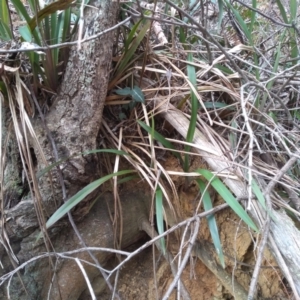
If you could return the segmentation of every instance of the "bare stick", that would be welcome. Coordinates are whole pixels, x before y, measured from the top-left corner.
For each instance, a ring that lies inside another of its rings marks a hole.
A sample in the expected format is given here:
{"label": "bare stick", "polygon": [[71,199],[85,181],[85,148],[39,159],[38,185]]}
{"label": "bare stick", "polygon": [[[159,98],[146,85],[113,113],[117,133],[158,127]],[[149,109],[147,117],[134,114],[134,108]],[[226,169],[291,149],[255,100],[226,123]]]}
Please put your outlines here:
{"label": "bare stick", "polygon": [[[44,47],[33,47],[29,49],[21,48],[22,49],[4,50],[0,50],[0,54],[3,53],[15,53],[22,52],[39,51],[43,51],[51,49],[64,48],[79,44],[77,39],[76,41],[63,43],[51,45]],[[114,30],[126,23],[131,19],[131,16],[121,22],[110,28],[99,33],[83,39],[81,40],[81,44],[95,39],[100,37],[105,34]]]}
{"label": "bare stick", "polygon": [[180,279],[180,277],[187,263],[196,240],[200,225],[200,218],[196,218],[196,223],[193,234],[189,242],[188,241],[189,245],[187,249],[184,257],[181,264],[173,281],[170,285],[168,289],[163,298],[163,300],[168,300],[174,288],[176,287],[177,283]]}
{"label": "bare stick", "polygon": [[[178,273],[176,265],[174,262],[174,258],[170,252],[166,250],[164,255],[164,252],[158,240],[157,242],[156,240],[155,244],[158,249],[163,255],[170,265],[173,276],[174,276],[175,278]],[[152,238],[159,236],[157,234],[149,222],[145,217],[142,217],[139,222],[140,222],[141,229],[145,231],[151,238]],[[189,300],[191,299],[189,294],[184,285],[179,278],[179,283],[181,284],[182,288],[183,299]]]}
{"label": "bare stick", "polygon": [[[262,239],[259,247],[257,259],[253,273],[250,285],[248,296],[248,300],[254,299],[254,295],[256,291],[256,287],[258,279],[260,269],[263,257],[263,253],[266,245],[270,229],[270,214],[272,210],[272,205],[270,195],[276,184],[293,165],[297,161],[297,157],[293,155],[289,160],[281,169],[274,178],[270,182],[267,186],[264,195],[265,195],[266,205],[267,210],[266,213],[266,219],[262,236]],[[299,296],[296,293],[295,295]]]}

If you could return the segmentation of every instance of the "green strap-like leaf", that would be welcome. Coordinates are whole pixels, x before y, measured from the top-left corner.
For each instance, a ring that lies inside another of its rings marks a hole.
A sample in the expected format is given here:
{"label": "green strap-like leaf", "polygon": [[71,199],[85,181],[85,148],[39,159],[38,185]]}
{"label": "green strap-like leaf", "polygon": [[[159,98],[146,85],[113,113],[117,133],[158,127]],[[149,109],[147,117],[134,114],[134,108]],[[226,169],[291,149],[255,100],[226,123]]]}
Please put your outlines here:
{"label": "green strap-like leaf", "polygon": [[0,20],[0,40],[3,39],[1,40],[7,41],[11,40],[12,37],[11,34],[10,30],[5,23],[1,22],[1,18]]}
{"label": "green strap-like leaf", "polygon": [[132,97],[133,101],[136,102],[145,103],[145,99],[143,91],[137,86],[133,86],[135,87],[132,89],[128,87],[122,89],[114,90],[112,91],[119,95],[127,96],[127,95]]}
{"label": "green strap-like leaf", "polygon": [[[164,228],[163,209],[163,195],[161,190],[159,186],[158,186],[156,190],[155,196],[156,210],[156,221],[159,235],[163,233],[164,232]],[[161,246],[164,256],[166,252],[166,250],[165,241],[164,237],[160,239]]]}
{"label": "green strap-like leaf", "polygon": [[[219,258],[221,264],[224,269],[225,267],[225,263],[224,256],[221,243],[219,234],[216,220],[214,215],[212,214],[207,217],[208,224],[209,228],[215,248]],[[207,211],[213,208],[212,202],[208,190],[204,191],[206,187],[204,183],[201,179],[197,179],[196,181],[197,181],[199,188],[203,196],[203,204],[205,211]]]}
{"label": "green strap-like leaf", "polygon": [[39,11],[37,15],[32,18],[28,23],[29,27],[30,27],[31,31],[33,31],[37,25],[37,20],[39,24],[43,19],[52,14],[58,12],[56,11],[64,10],[70,7],[70,6],[74,0],[59,0],[54,2],[53,2],[45,7],[41,10]]}
{"label": "green strap-like leaf", "polygon": [[[191,116],[188,130],[186,140],[187,142],[192,143],[193,141],[196,125],[199,105],[198,100],[196,96],[192,90],[191,91]],[[191,83],[196,87],[197,81],[196,72],[195,67],[189,64],[187,66],[187,71],[188,77]],[[188,172],[190,155],[189,154],[185,154],[184,167],[183,167],[185,172]],[[193,62],[193,57],[191,53],[189,53],[187,59],[189,62]],[[185,146],[185,152],[189,152],[191,148],[191,146]]]}
{"label": "green strap-like leaf", "polygon": [[12,37],[12,33],[10,29],[10,24],[9,11],[8,9],[6,0],[0,0],[0,38],[4,40],[10,40]]}
{"label": "green strap-like leaf", "polygon": [[128,63],[132,58],[137,48],[138,47],[145,36],[150,27],[152,21],[148,20],[142,25],[142,27],[138,34],[131,44],[124,56],[118,68],[117,73],[116,75],[123,74],[123,72],[125,69]]}
{"label": "green strap-like leaf", "polygon": [[49,219],[46,224],[46,227],[49,228],[64,216],[74,207],[79,203],[87,196],[105,182],[113,177],[118,176],[125,175],[130,173],[134,173],[136,171],[130,170],[125,170],[119,172],[107,175],[89,184],[73,196],[58,209]]}
{"label": "green strap-like leaf", "polygon": [[280,11],[281,15],[281,16],[286,24],[287,22],[288,24],[288,20],[285,9],[284,6],[285,8],[285,4],[281,4],[283,3],[279,0],[275,0]]}
{"label": "green strap-like leaf", "polygon": [[223,0],[218,0],[218,6],[219,10],[218,19],[218,30],[220,30],[223,18],[223,10],[224,12]]}
{"label": "green strap-like leaf", "polygon": [[124,96],[131,95],[131,88],[127,87],[124,87],[126,88],[115,90],[112,91],[116,93],[116,94]]}
{"label": "green strap-like leaf", "polygon": [[[252,178],[252,188],[253,192],[256,197],[258,201],[265,210],[267,209],[266,207],[266,203],[265,198],[259,186],[254,178]],[[273,213],[269,211],[268,213],[270,214],[271,219],[275,222],[276,220],[274,214],[271,214]]]}
{"label": "green strap-like leaf", "polygon": [[[153,131],[151,127],[147,125],[143,122],[138,120],[138,124],[150,134],[151,134],[153,138],[161,143],[162,145],[171,150],[175,150],[175,148],[173,144],[167,140],[166,140],[164,136],[160,135],[157,131],[154,130]],[[180,161],[183,166],[183,161],[179,153],[178,152],[172,151],[172,154],[177,157]]]}
{"label": "green strap-like leaf", "polygon": [[145,99],[143,91],[137,86],[134,86],[133,90],[132,88],[132,94],[131,94],[134,101],[136,102],[145,103]]}
{"label": "green strap-like leaf", "polygon": [[243,18],[237,10],[233,7],[229,1],[225,0],[224,0],[226,3],[228,7],[233,13],[234,14],[237,21],[243,32],[248,39],[251,45],[253,45],[253,40],[252,35],[249,30]]}
{"label": "green strap-like leaf", "polygon": [[125,49],[125,53],[126,53],[130,45],[131,44],[136,33],[138,28],[139,28],[140,24],[142,20],[141,18],[131,29],[130,33],[128,35],[127,39],[125,41],[124,45]]}
{"label": "green strap-like leaf", "polygon": [[[31,19],[25,7],[21,1],[19,0],[11,0],[11,1],[19,14],[26,20],[27,24],[29,23]],[[39,36],[36,31],[33,31],[32,34],[35,40],[35,44],[36,43],[39,45],[41,45],[41,42]],[[27,26],[26,24],[25,26]]]}
{"label": "green strap-like leaf", "polygon": [[204,169],[199,169],[195,171],[202,175],[209,181],[210,181],[212,186],[224,200],[241,219],[251,228],[255,231],[257,232],[258,230],[257,226],[255,224],[240,204],[228,189],[222,182],[220,182],[222,181],[209,171]]}

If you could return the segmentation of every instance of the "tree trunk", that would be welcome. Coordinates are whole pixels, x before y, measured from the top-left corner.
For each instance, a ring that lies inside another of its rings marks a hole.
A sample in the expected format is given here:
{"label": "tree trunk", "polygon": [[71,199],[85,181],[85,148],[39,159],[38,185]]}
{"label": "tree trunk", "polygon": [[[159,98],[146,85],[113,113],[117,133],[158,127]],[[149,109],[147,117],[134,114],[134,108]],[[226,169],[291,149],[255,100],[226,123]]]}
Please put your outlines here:
{"label": "tree trunk", "polygon": [[[112,58],[112,49],[114,41],[114,32],[112,31],[100,37],[82,45],[79,51],[76,46],[72,48],[63,81],[59,93],[46,116],[45,124],[37,117],[31,121],[41,148],[39,148],[33,138],[30,142],[31,155],[38,171],[46,167],[41,151],[49,163],[89,150],[97,149],[99,144],[98,140],[103,108],[107,92],[107,86]],[[16,143],[13,136],[11,136],[5,174],[6,221],[3,229],[9,236],[13,251],[21,264],[41,251],[46,251],[43,245],[37,245],[36,240],[39,223],[37,219],[35,207],[39,197],[25,196],[26,190],[22,189],[22,167]],[[46,175],[40,178],[38,183],[41,196],[41,206],[45,215],[50,216],[62,202],[72,196],[82,188],[100,176],[98,155],[79,155],[61,165],[62,178],[67,191],[62,190],[59,174],[55,168],[51,173],[52,179]],[[102,204],[95,204],[95,208],[102,207],[93,212],[79,227],[87,244],[113,248],[113,233],[108,211],[103,209]],[[118,11],[118,3],[106,0],[102,1],[90,1],[90,6],[84,11],[85,28],[83,32],[89,36],[97,34],[115,25]],[[49,261],[44,259],[28,265],[24,270],[27,275],[24,283],[29,294],[28,299],[46,299],[51,275]],[[63,229],[60,225],[50,230],[49,234],[52,238],[53,251],[64,251],[78,248],[79,243],[69,227]],[[77,299],[83,289],[75,279],[66,285],[60,283],[60,297],[54,279],[50,299]],[[25,294],[18,278],[15,276],[10,286],[10,299],[26,299]],[[135,241],[140,235],[136,224],[126,224],[127,236],[123,236],[123,245],[127,245]],[[1,275],[5,274],[10,263],[6,255],[9,245],[5,243],[5,236],[1,235],[7,250],[2,246],[0,252],[5,268]],[[59,263],[57,276],[58,280],[65,280],[63,271],[65,267]],[[81,276],[77,269],[72,272],[67,276]],[[96,222],[96,211],[101,215],[101,219]],[[107,255],[100,254],[99,258],[101,262]],[[74,267],[70,261],[65,264],[70,268]],[[8,125],[9,112],[7,112],[6,125]],[[143,204],[134,204],[133,209]],[[98,237],[92,235],[101,232]],[[94,193],[87,201],[98,193]],[[84,217],[84,209],[80,217]],[[99,229],[94,232],[91,228]],[[47,134],[44,124],[48,129]]]}
{"label": "tree trunk", "polygon": [[[98,135],[100,128],[103,108],[107,92],[107,88],[112,58],[112,50],[114,39],[114,32],[112,31],[101,37],[81,45],[81,50],[78,50],[76,46],[72,48],[67,67],[59,94],[52,105],[46,119],[46,124],[55,142],[59,158],[69,157],[76,154],[89,150],[97,149],[98,143]],[[67,184],[68,196],[72,195],[88,183],[99,176],[99,172],[98,159],[96,155],[81,156],[81,155],[74,158],[69,162],[63,165],[63,172],[64,180]],[[86,8],[84,18],[87,32],[89,36],[97,34],[114,26],[116,22],[118,5],[116,2],[106,1],[95,1],[91,3],[92,8]],[[52,145],[49,145],[49,140],[39,119],[35,119],[35,129],[44,153],[48,161],[52,161],[54,156],[53,153]],[[40,183],[43,193],[44,200],[48,200],[53,198],[52,191],[45,179]],[[43,163],[40,153],[35,149],[39,167],[42,167]],[[58,195],[61,193],[57,191]]]}
{"label": "tree trunk", "polygon": [[[99,144],[98,140],[104,102],[106,97],[114,35],[110,32],[100,38],[81,45],[81,51],[76,47],[72,48],[63,81],[58,95],[47,114],[45,124],[50,133],[50,139],[44,128],[40,118],[34,118],[33,124],[42,150],[48,163],[86,151],[98,148]],[[5,221],[4,229],[10,239],[12,250],[17,257],[20,263],[26,262],[31,258],[47,251],[42,240],[36,241],[39,225],[35,208],[36,199],[31,196],[24,197],[26,190],[22,189],[22,167],[13,135],[9,142],[10,149],[7,160],[7,167],[5,171],[5,201],[8,208],[4,211]],[[55,271],[51,269],[47,255],[43,258],[27,264],[20,272],[24,272],[23,281],[28,294],[27,299],[53,299],[78,299],[87,286],[77,263],[69,258],[60,259],[53,255]],[[79,155],[62,164],[61,169],[64,183],[66,187],[66,195],[61,187],[59,175],[54,169],[51,173],[52,181],[46,175],[39,179],[39,184],[44,212],[49,217],[63,201],[73,195],[89,183],[100,176],[98,155]],[[94,247],[114,248],[114,232],[110,214],[114,214],[113,197],[109,194],[104,194],[91,209],[81,210],[81,217],[90,212],[77,226],[87,246]],[[121,247],[125,247],[133,243],[142,236],[137,218],[147,215],[148,200],[143,193],[137,191],[133,194],[123,195],[123,230]],[[91,8],[86,8],[84,17],[87,35],[93,35],[112,27],[116,22],[118,3],[107,0],[102,1],[98,0],[90,3]],[[297,288],[299,289],[299,264],[296,260],[299,249],[295,253],[296,243],[288,244],[292,240],[286,239],[285,228],[291,228],[298,238],[300,233],[290,224],[284,222],[278,217],[279,222],[271,224],[271,231],[277,244],[285,245],[281,248],[282,254],[292,271]],[[64,252],[83,247],[67,221],[63,221],[49,230],[53,251]],[[231,167],[229,162],[220,162],[221,153],[216,149],[215,154],[203,152],[212,169],[217,171]],[[10,299],[26,299],[26,294],[16,273],[10,285]],[[186,137],[186,121],[178,125],[180,118],[173,110],[165,114],[166,119]],[[11,268],[11,262],[5,253],[10,249],[2,233],[2,241],[6,248],[1,246],[0,251],[1,260],[4,266],[0,276],[4,275]],[[38,171],[45,167],[42,154],[32,138],[31,145],[32,154]],[[245,187],[243,183],[228,179],[226,183],[237,196],[243,195]],[[90,280],[100,273],[97,269],[86,264],[84,267]],[[105,262],[111,254],[107,252],[93,252],[100,263]],[[90,262],[94,262],[86,251],[75,256]],[[195,139],[203,146],[207,142],[196,135]],[[97,191],[84,201],[90,202],[97,196]],[[6,290],[1,289],[0,299],[5,299]],[[51,144],[51,137],[55,143],[55,147]],[[214,149],[210,144],[205,148]],[[284,244],[284,239],[289,242]]]}

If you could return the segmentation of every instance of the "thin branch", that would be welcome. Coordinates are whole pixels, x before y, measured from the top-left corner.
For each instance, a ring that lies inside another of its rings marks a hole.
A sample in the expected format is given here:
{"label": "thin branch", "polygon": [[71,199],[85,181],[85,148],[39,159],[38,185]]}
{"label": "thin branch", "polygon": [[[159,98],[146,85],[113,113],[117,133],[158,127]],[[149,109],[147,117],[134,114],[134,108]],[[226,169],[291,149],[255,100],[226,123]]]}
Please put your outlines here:
{"label": "thin branch", "polygon": [[[48,127],[46,124],[45,119],[34,93],[32,93],[33,98],[40,115],[42,122],[42,124],[47,134],[48,139],[50,143],[52,146],[53,154],[55,161],[55,162],[59,161],[58,153],[56,145],[54,140],[52,137]],[[88,250],[87,251],[90,256],[97,266],[107,285],[112,292],[113,292],[114,289],[103,269],[96,257],[95,257],[93,253]],[[69,210],[67,214],[70,223],[74,231],[80,242],[83,247],[87,248],[87,246],[82,237],[75,223],[71,213]],[[64,203],[66,203],[68,199],[65,183],[61,169],[60,170],[59,166],[56,167],[58,176],[62,191],[63,199]],[[115,298],[120,299],[119,295],[117,293]]]}
{"label": "thin branch", "polygon": [[187,243],[189,244],[184,257],[181,264],[173,281],[170,285],[168,289],[163,298],[163,300],[168,300],[174,288],[176,287],[177,283],[180,285],[178,282],[183,271],[186,266],[187,263],[194,246],[196,240],[200,225],[200,217],[196,218],[195,223],[196,223],[193,234],[189,242]]}
{"label": "thin branch", "polygon": [[183,15],[189,19],[191,23],[192,23],[203,33],[210,38],[215,45],[219,48],[224,55],[230,62],[234,67],[241,77],[246,82],[248,82],[248,79],[244,72],[242,71],[236,63],[230,56],[220,43],[211,35],[209,31],[198,22],[185,11],[179,7],[169,0],[165,0],[165,2],[176,9]]}
{"label": "thin branch", "polygon": [[[3,53],[17,53],[21,52],[40,51],[44,51],[53,49],[69,47],[74,45],[78,45],[78,40],[75,40],[77,41],[61,43],[47,46],[45,47],[33,47],[29,49],[22,49],[4,50],[0,50],[0,54]],[[83,39],[79,42],[82,44],[100,37],[116,29],[131,20],[131,16],[124,20],[114,26],[111,27],[99,33]]]}
{"label": "thin branch", "polygon": [[294,28],[297,32],[298,34],[298,30],[296,29],[294,24],[290,24],[284,23],[277,21],[273,18],[265,14],[259,10],[254,8],[251,6],[239,0],[235,0],[233,1],[237,2],[243,6],[246,7],[251,10],[259,14],[267,19],[268,19],[275,24],[285,27],[290,28]]}
{"label": "thin branch", "polygon": [[[230,206],[226,203],[225,203],[205,212],[203,212],[185,220],[173,226],[169,229],[163,233],[153,238],[151,241],[147,242],[139,248],[137,249],[133,252],[116,267],[112,270],[110,275],[107,277],[110,277],[116,270],[120,268],[134,256],[136,255],[154,243],[161,238],[170,234],[171,233],[184,226],[189,222],[194,221],[197,217],[202,218],[208,216],[226,208]],[[245,198],[241,198],[237,201],[245,200]]]}
{"label": "thin branch", "polygon": [[97,299],[94,293],[92,286],[88,277],[79,259],[77,258],[75,258],[75,260],[80,269],[85,280],[87,284],[89,291],[91,295],[92,300],[96,300]]}
{"label": "thin branch", "polygon": [[[180,275],[182,274],[178,272],[175,262],[174,264],[174,259],[172,255],[169,251],[166,250],[164,254],[164,252],[159,241],[156,241],[155,244],[158,249],[168,262],[171,268],[172,273],[175,278],[176,278],[178,274]],[[158,235],[149,222],[144,216],[140,220],[140,225],[142,230],[143,230],[152,238]],[[184,285],[180,280],[178,276],[176,283],[179,279],[179,283],[181,286],[183,299],[187,300],[191,299],[189,294]],[[163,300],[169,299],[167,298],[169,297],[165,298],[164,296]],[[173,289],[174,288],[172,288],[171,293]]]}
{"label": "thin branch", "polygon": [[259,246],[257,259],[255,267],[253,273],[249,290],[248,300],[253,300],[256,289],[259,273],[263,257],[264,250],[267,242],[270,229],[270,217],[272,210],[272,205],[270,196],[276,184],[294,164],[297,160],[297,156],[292,156],[289,160],[279,171],[271,182],[267,186],[264,193],[266,202],[266,219],[262,236],[261,242]]}

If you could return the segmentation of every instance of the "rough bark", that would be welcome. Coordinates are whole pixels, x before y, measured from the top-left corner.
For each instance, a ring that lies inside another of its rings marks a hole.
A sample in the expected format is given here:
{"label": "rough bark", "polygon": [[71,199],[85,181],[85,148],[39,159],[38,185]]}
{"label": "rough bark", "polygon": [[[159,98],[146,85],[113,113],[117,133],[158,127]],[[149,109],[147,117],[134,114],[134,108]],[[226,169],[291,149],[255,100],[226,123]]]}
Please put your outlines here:
{"label": "rough bark", "polygon": [[[59,94],[46,117],[46,124],[57,147],[59,159],[88,150],[98,148],[98,135],[101,124],[102,112],[105,98],[110,66],[113,40],[113,33],[109,33],[101,38],[82,45],[79,52],[75,46],[70,53],[70,57]],[[5,174],[6,180],[7,201],[10,202],[9,208],[4,212],[6,220],[5,227],[8,234],[11,239],[13,251],[21,262],[25,262],[32,257],[46,251],[42,242],[36,243],[36,238],[38,223],[34,206],[35,199],[25,197],[15,207],[15,203],[25,193],[21,186],[21,165],[16,151],[10,154],[7,164],[13,167],[7,169]],[[113,248],[114,244],[113,228],[107,207],[107,203],[113,213],[112,200],[109,195],[105,195],[96,203],[91,212],[78,226],[80,233],[88,246],[93,246]],[[63,178],[67,188],[67,197],[73,196],[76,192],[99,176],[99,163],[97,155],[77,156],[62,165]],[[56,267],[56,278],[53,283],[49,299],[77,299],[86,287],[85,283],[79,270],[74,261],[58,260]],[[141,236],[136,217],[147,213],[144,194],[138,197],[136,193],[133,195],[123,196],[123,207],[127,206],[123,213],[123,230],[122,247],[126,247],[134,242]],[[50,269],[48,259],[43,259],[25,267],[24,283],[29,294],[28,299],[46,299],[53,274]],[[92,8],[85,10],[85,19],[87,34],[96,34],[114,25],[117,12],[117,3],[97,0],[90,3]],[[290,239],[286,244],[286,229],[292,229],[295,239],[299,239],[299,232],[289,223],[278,218],[278,223],[272,222],[271,230],[277,245],[285,245],[280,248],[287,263],[293,273],[296,284],[299,289],[299,263],[297,260],[299,247],[295,250],[295,244]],[[66,251],[82,247],[77,238],[66,222],[61,222],[59,226],[52,228],[50,232],[54,249],[58,252]],[[58,199],[58,204],[63,201],[62,193],[59,185],[57,173],[52,171],[54,188],[51,188],[49,178],[45,176],[41,178],[39,182],[45,213],[52,214],[55,209],[54,199]],[[50,163],[54,161],[53,149],[45,132],[40,119],[36,118],[33,122],[34,127],[46,158]],[[215,153],[202,152],[212,168],[217,171],[232,167],[224,156],[217,148]],[[179,124],[180,118],[174,111],[165,114],[166,119],[186,137],[187,120]],[[14,276],[11,286],[11,299],[27,299],[18,278]],[[227,180],[227,184],[237,196],[244,195],[245,186],[242,182]],[[41,156],[36,146],[32,141],[32,149],[37,159],[36,165],[40,170],[44,167]],[[11,266],[2,246],[0,253],[5,268],[0,275],[4,274]],[[213,149],[212,145],[200,136],[196,136],[195,140],[204,148]],[[85,266],[90,280],[100,273],[94,268]],[[95,254],[100,263],[108,260],[108,255],[100,252]],[[91,262],[89,254],[83,253],[79,257]],[[16,149],[15,143],[11,140],[11,148]],[[1,299],[5,297],[3,289]]]}
{"label": "rough bark", "polygon": [[[109,32],[101,37],[81,45],[81,50],[77,50],[77,46],[71,49],[69,59],[62,84],[58,95],[46,116],[45,123],[55,144],[58,160],[78,153],[97,148],[103,108],[106,97],[114,38],[114,32]],[[17,154],[18,150],[13,134],[11,134],[9,144],[10,150],[7,154],[7,162],[5,172],[5,201],[6,208],[1,217],[5,217],[5,222],[1,224],[10,238],[13,250],[21,263],[41,251],[45,251],[42,245],[35,244],[38,223],[34,204],[37,199],[28,194],[28,189],[22,189],[22,167]],[[80,155],[73,158],[61,166],[62,175],[67,192],[66,198],[70,197],[96,178],[99,178],[99,161],[96,155]],[[85,27],[84,34],[90,36],[101,32],[115,25],[118,11],[118,3],[106,0],[102,1],[98,0],[90,2],[84,13]],[[50,216],[63,201],[63,195],[58,176],[57,170],[53,169],[52,174],[52,183],[48,176],[44,176],[39,179],[39,187],[42,199],[42,206],[46,216]],[[31,295],[28,299],[42,299],[40,293],[45,293],[41,279],[47,278],[46,273],[40,273],[44,265],[45,272],[49,272],[48,263],[44,260],[42,264],[36,264],[25,269],[25,273],[34,280],[27,287]],[[55,162],[55,152],[39,116],[31,120],[37,137],[48,163]],[[70,228],[60,234],[61,227],[56,227],[49,232],[53,240],[54,249],[62,251],[76,245],[69,234]],[[45,166],[39,149],[32,138],[30,145],[37,169],[42,170]],[[18,281],[14,278],[11,286],[19,287],[12,289],[11,299],[26,299]],[[3,274],[11,267],[6,255],[6,250],[0,245],[0,254],[4,262],[5,268],[2,273]],[[107,234],[109,243],[113,237],[111,227]],[[130,243],[139,236],[137,232],[132,232],[132,237]],[[74,282],[73,288],[75,295],[80,289]],[[84,235],[88,239],[89,235],[82,229]],[[45,290],[50,286],[45,280]],[[37,273],[31,272],[32,268],[38,271]],[[7,110],[6,121],[9,118]],[[54,236],[59,236],[57,242]],[[68,295],[65,299],[71,299]],[[102,227],[106,223],[101,223]],[[72,292],[63,292],[67,294]],[[10,132],[7,130],[6,135]]]}
{"label": "rough bark", "polygon": [[[114,32],[112,31],[97,39],[81,45],[81,50],[77,50],[77,45],[71,51],[67,67],[59,94],[52,105],[49,112],[46,117],[46,124],[55,142],[60,159],[66,157],[89,150],[97,149],[98,144],[97,139],[101,123],[102,113],[107,91],[107,86],[112,58],[112,50],[114,39]],[[74,158],[62,166],[64,179],[68,189],[68,195],[72,195],[99,175],[98,163],[98,159],[96,155],[81,156]],[[116,22],[118,3],[109,1],[94,1],[90,4],[92,8],[86,8],[84,18],[86,26],[85,29],[88,36],[96,34],[112,27]],[[38,118],[35,128],[40,143],[48,161],[53,161],[53,150],[45,131]],[[44,180],[40,182],[40,188],[42,188],[44,200],[52,199],[53,195],[45,176]],[[41,158],[40,153],[36,152],[40,169],[43,164]]]}

